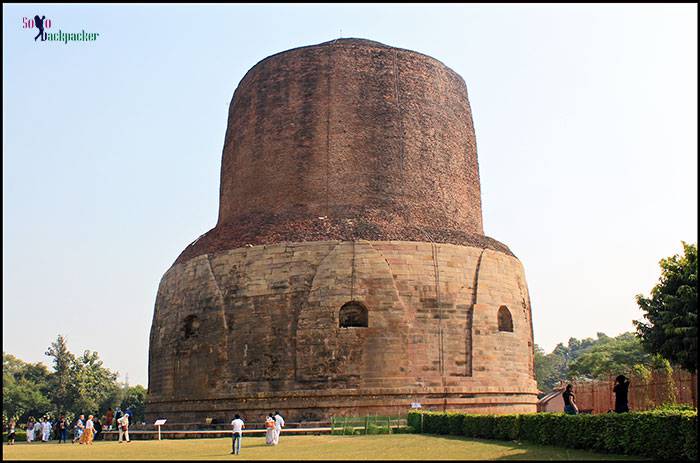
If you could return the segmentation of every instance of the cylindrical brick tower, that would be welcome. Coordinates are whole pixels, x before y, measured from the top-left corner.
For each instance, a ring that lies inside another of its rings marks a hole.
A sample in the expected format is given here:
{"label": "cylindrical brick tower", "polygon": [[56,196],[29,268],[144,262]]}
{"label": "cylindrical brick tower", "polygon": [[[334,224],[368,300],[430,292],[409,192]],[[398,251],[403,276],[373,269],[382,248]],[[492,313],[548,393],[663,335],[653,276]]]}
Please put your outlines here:
{"label": "cylindrical brick tower", "polygon": [[161,279],[150,336],[148,418],[165,417],[174,423],[228,418],[237,411],[255,422],[275,408],[292,420],[318,420],[334,415],[402,414],[416,401],[425,408],[504,413],[535,411],[536,398],[530,302],[522,266],[505,245],[483,235],[480,188],[475,136],[465,82],[459,75],[432,57],[366,40],[340,39],[274,54],[255,65],[241,80],[231,102],[222,161],[218,225],[188,246]]}

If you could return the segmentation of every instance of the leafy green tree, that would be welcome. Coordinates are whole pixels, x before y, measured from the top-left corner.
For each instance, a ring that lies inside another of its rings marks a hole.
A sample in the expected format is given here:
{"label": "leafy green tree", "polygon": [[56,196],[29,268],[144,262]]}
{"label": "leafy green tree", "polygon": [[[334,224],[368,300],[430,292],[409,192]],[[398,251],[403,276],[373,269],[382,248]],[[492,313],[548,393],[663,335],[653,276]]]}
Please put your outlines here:
{"label": "leafy green tree", "polygon": [[569,366],[568,377],[573,378],[605,378],[611,375],[625,374],[630,375],[641,366],[648,369],[660,368],[664,365],[662,361],[644,350],[640,341],[633,333],[629,332],[613,338],[604,335],[599,337],[597,342],[581,353]]}
{"label": "leafy green tree", "polygon": [[13,417],[21,421],[26,419],[29,415],[40,416],[48,412],[53,416],[63,413],[70,419],[77,413],[103,413],[109,407],[131,405],[135,420],[143,420],[146,390],[143,386],[121,387],[117,382],[117,374],[104,367],[97,352],[86,351],[81,355],[76,357],[68,348],[65,337],[59,334],[46,351],[46,355],[52,358],[53,372],[41,363],[27,363],[9,354],[3,353],[3,417],[8,418]]}
{"label": "leafy green tree", "polygon": [[611,337],[599,332],[596,339],[590,338],[582,339],[570,338],[567,344],[559,343],[548,355],[537,345],[535,351],[535,370],[539,389],[545,393],[552,390],[561,382],[578,378],[599,379],[606,378],[612,374],[650,375],[652,369],[663,368],[669,368],[660,357],[646,352],[638,338],[632,333],[624,333],[616,337]]}
{"label": "leafy green tree", "polygon": [[97,352],[86,351],[76,359],[71,369],[71,375],[74,380],[70,388],[72,395],[73,405],[76,412],[90,413],[95,414],[100,413],[101,408],[112,394],[113,389],[116,387],[117,374],[104,367]]}
{"label": "leafy green tree", "polygon": [[23,361],[9,354],[3,353],[3,414],[6,419],[13,418],[23,422],[30,416],[38,417],[52,411],[53,407],[46,394],[48,378],[50,374],[47,368],[42,363],[31,364]]}
{"label": "leafy green tree", "polygon": [[50,379],[50,397],[59,414],[73,409],[74,403],[74,397],[72,388],[74,383],[73,371],[75,362],[75,357],[68,348],[65,337],[59,334],[56,339],[49,347],[45,354],[53,359],[53,373]]}
{"label": "leafy green tree", "polygon": [[640,294],[635,297],[644,314],[645,321],[634,321],[638,335],[644,347],[650,352],[660,354],[672,363],[677,364],[692,372],[697,371],[697,317],[698,305],[697,282],[698,265],[697,256],[697,245],[682,242],[684,254],[671,256],[660,261],[661,275],[658,283],[651,291],[651,297],[647,298]]}
{"label": "leafy green tree", "polygon": [[[543,394],[552,390],[565,376],[565,360],[561,354],[561,349],[557,350],[555,347],[555,352],[548,354],[539,346],[535,343],[535,372],[538,388]],[[558,347],[563,345],[559,344]]]}
{"label": "leafy green tree", "polygon": [[550,354],[544,354],[542,350],[539,355],[535,352],[535,367],[538,384],[539,389],[545,393],[551,390],[555,387],[562,381],[569,379],[569,366],[573,362],[584,352],[597,342],[600,342],[608,337],[603,333],[598,333],[598,340],[588,338],[580,340],[575,338],[570,338],[566,346],[562,343],[557,344]]}
{"label": "leafy green tree", "polygon": [[133,419],[137,422],[141,422],[145,421],[145,404],[147,392],[146,388],[140,385],[134,386],[127,386],[124,397],[121,402],[120,406],[122,410],[131,409],[133,413]]}

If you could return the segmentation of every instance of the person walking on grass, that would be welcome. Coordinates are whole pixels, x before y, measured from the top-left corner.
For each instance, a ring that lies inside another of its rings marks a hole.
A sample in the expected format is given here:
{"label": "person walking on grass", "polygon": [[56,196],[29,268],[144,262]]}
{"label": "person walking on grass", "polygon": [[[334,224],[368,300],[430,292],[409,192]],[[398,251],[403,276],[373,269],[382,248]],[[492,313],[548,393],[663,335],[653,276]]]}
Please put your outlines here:
{"label": "person walking on grass", "polygon": [[27,443],[31,443],[34,439],[34,433],[35,419],[31,416],[30,416],[27,423],[26,428],[26,437]]}
{"label": "person walking on grass", "polygon": [[73,445],[76,442],[80,441],[84,428],[84,415],[81,414],[77,420],[76,421],[74,427],[74,436],[72,441]]}
{"label": "person walking on grass", "polygon": [[14,445],[16,436],[16,423],[13,417],[9,420],[8,427],[8,433],[7,437],[8,445]]}
{"label": "person walking on grass", "polygon": [[615,380],[615,384],[613,388],[613,392],[615,393],[615,413],[622,413],[629,412],[628,399],[628,392],[630,383],[628,378],[623,375],[619,375]]}
{"label": "person walking on grass", "polygon": [[44,422],[42,426],[42,442],[49,442],[52,428],[51,422],[49,416],[45,417]]}
{"label": "person walking on grass", "polygon": [[275,414],[273,418],[274,418],[275,422],[274,445],[278,445],[279,443],[281,431],[285,424],[283,417],[280,415],[279,411],[275,411]]}
{"label": "person walking on grass", "polygon": [[240,416],[241,415],[236,414],[233,421],[231,422],[232,428],[232,450],[231,454],[240,454],[241,443],[242,439],[242,431],[244,427],[244,423]]}
{"label": "person walking on grass", "polygon": [[562,395],[564,402],[564,412],[570,415],[574,415],[578,414],[578,408],[575,401],[575,396],[573,392],[573,387],[570,383],[566,387],[565,391]]}
{"label": "person walking on grass", "polygon": [[274,445],[275,427],[275,421],[274,417],[271,412],[266,418],[265,422],[266,434],[266,445]]}
{"label": "person walking on grass", "polygon": [[94,430],[94,440],[99,440],[103,439],[103,438],[102,434],[103,426],[98,416],[95,416],[93,420]]}
{"label": "person walking on grass", "polygon": [[67,437],[68,423],[64,415],[61,415],[57,423],[58,439],[59,443],[66,443]]}
{"label": "person walking on grass", "polygon": [[119,432],[119,437],[118,442],[121,443],[124,436],[127,443],[130,443],[128,431],[129,425],[128,415],[124,414],[117,420],[117,425]]}
{"label": "person walking on grass", "polygon": [[37,441],[42,440],[44,425],[44,417],[40,417],[39,422],[35,424],[34,429],[35,434],[33,439]]}
{"label": "person walking on grass", "polygon": [[81,444],[91,445],[93,440],[94,434],[94,428],[93,415],[89,415],[87,421],[85,422],[85,426],[84,431],[80,439]]}

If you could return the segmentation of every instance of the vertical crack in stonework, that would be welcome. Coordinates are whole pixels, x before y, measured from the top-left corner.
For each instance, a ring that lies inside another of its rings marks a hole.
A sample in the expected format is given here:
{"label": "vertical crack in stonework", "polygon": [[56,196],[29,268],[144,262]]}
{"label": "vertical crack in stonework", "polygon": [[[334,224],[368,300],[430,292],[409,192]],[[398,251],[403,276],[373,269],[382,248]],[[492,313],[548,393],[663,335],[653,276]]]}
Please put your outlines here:
{"label": "vertical crack in stonework", "polygon": [[443,332],[442,321],[443,317],[442,310],[442,306],[440,296],[439,262],[438,261],[438,249],[435,243],[431,243],[433,266],[435,283],[436,301],[438,312],[438,332],[439,352],[438,357],[439,365],[439,369],[442,379],[443,387],[445,382],[444,367],[444,351]]}
{"label": "vertical crack in stonework", "polygon": [[[529,292],[524,289],[519,278],[518,277],[517,282],[521,297],[521,302],[523,309],[524,318],[529,325],[530,331],[530,339],[529,343],[531,348],[528,352],[529,360],[529,368],[532,379],[536,380],[534,364],[534,331],[532,322],[531,311]],[[527,294],[527,303],[525,297]]]}
{"label": "vertical crack in stonework", "polygon": [[473,287],[472,302],[472,307],[474,307],[477,303],[478,278],[482,259],[485,249],[482,249],[478,259],[474,277]]}
{"label": "vertical crack in stonework", "polygon": [[486,249],[481,249],[477,263],[474,276],[473,285],[472,302],[469,316],[471,320],[469,320],[468,328],[471,332],[468,338],[467,354],[468,358],[466,360],[466,372],[467,376],[472,376],[473,354],[473,321],[475,305],[477,304],[477,297],[479,273],[483,255]]}

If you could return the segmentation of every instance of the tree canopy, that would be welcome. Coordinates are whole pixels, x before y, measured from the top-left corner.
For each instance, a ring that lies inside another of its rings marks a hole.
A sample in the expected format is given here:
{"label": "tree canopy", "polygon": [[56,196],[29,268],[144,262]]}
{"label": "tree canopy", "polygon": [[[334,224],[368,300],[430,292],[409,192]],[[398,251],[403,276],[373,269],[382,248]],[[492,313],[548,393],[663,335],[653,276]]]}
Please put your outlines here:
{"label": "tree canopy", "polygon": [[146,389],[139,385],[131,387],[117,381],[118,374],[105,367],[97,352],[87,350],[78,356],[69,351],[65,337],[58,335],[48,348],[45,354],[52,359],[53,372],[41,363],[27,363],[10,354],[3,353],[3,417],[24,421],[30,416],[38,417],[48,414],[53,417],[63,414],[70,418],[81,413],[102,415],[108,407],[131,408],[137,421],[144,421]]}
{"label": "tree canopy", "polygon": [[661,273],[658,284],[652,288],[649,299],[641,294],[636,296],[637,303],[644,313],[644,321],[634,321],[641,343],[648,352],[656,353],[692,372],[697,371],[697,315],[698,305],[697,282],[698,265],[697,256],[697,245],[682,242],[684,254],[671,256],[660,261]]}
{"label": "tree canopy", "polygon": [[50,374],[46,366],[40,363],[33,364],[24,362],[10,354],[3,353],[3,414],[8,417],[32,416],[39,416],[52,406],[47,396],[47,380]]}
{"label": "tree canopy", "polygon": [[645,351],[640,341],[632,332],[624,333],[615,337],[608,336],[604,333],[599,332],[596,339],[590,338],[581,339],[570,338],[567,345],[560,343],[555,347],[551,353],[547,354],[539,346],[535,345],[535,371],[539,389],[544,392],[550,391],[562,381],[567,381],[577,379],[600,379],[619,374],[630,374],[644,370],[666,367],[663,361],[656,356]]}

